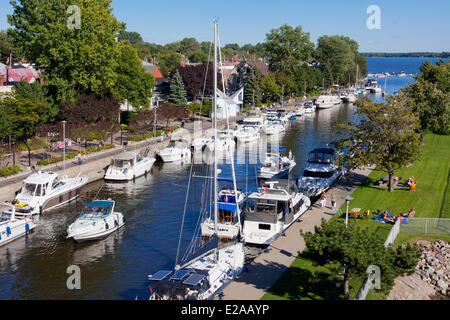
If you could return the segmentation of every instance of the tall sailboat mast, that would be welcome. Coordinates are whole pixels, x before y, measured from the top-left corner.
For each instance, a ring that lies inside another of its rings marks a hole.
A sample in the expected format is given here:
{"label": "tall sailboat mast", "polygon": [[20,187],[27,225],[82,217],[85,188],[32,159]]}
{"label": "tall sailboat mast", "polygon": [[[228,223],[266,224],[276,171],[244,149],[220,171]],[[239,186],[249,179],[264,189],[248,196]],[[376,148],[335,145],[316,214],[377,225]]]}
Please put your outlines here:
{"label": "tall sailboat mast", "polygon": [[[215,19],[214,24],[214,102],[213,100],[214,106],[214,165],[214,231],[217,236],[217,230],[218,208],[218,203],[217,199],[218,195],[218,189],[217,182],[218,176],[217,153],[217,137],[218,139],[217,130],[217,71],[217,22]],[[216,247],[214,256],[216,261],[218,260],[218,250]]]}

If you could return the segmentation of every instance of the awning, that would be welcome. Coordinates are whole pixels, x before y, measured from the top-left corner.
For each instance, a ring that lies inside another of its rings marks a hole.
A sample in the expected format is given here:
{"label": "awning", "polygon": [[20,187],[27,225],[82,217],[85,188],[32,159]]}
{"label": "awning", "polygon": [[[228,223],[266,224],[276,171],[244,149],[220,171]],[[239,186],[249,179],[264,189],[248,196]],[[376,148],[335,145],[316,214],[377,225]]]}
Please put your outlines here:
{"label": "awning", "polygon": [[[224,210],[229,211],[233,213],[237,212],[236,211],[236,205],[234,204],[229,203],[225,203],[219,202],[218,205],[218,209],[220,210]],[[214,209],[214,204],[212,204],[210,208],[211,211],[215,210]]]}

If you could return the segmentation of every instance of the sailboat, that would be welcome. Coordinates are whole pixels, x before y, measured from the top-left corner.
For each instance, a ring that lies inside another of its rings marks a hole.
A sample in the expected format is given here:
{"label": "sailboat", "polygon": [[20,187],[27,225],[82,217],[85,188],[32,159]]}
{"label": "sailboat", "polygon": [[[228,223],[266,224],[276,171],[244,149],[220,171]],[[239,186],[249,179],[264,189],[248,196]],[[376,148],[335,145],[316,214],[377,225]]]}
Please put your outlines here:
{"label": "sailboat", "polygon": [[[214,205],[210,210],[214,210],[214,233],[203,245],[197,246],[194,238],[184,256],[179,261],[180,244],[181,244],[184,216],[183,217],[174,270],[161,270],[149,276],[151,295],[149,300],[208,300],[212,299],[221,292],[226,285],[243,271],[245,257],[243,243],[237,242],[227,247],[219,249],[218,227],[217,226],[219,205],[218,204],[218,166],[217,147],[214,147],[213,193]],[[218,135],[217,126],[217,44],[218,39],[217,26],[217,21],[214,21],[214,137]],[[189,194],[190,180],[188,186],[187,194]]]}

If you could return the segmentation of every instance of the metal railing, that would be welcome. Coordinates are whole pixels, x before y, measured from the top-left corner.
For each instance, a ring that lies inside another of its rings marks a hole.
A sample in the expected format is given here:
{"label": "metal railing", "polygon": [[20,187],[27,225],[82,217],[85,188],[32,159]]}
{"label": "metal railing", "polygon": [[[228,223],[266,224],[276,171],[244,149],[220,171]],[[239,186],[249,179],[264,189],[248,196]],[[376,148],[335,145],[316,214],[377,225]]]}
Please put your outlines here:
{"label": "metal railing", "polygon": [[436,218],[409,218],[406,223],[401,223],[401,233],[418,234],[450,234],[450,219]]}

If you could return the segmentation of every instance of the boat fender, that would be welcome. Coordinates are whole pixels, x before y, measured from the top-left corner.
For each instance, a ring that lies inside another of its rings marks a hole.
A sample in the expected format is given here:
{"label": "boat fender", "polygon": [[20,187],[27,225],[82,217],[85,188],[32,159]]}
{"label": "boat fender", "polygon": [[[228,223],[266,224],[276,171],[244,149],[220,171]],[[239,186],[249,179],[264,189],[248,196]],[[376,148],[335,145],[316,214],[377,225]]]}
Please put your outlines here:
{"label": "boat fender", "polygon": [[109,226],[107,222],[105,221],[107,220],[104,220],[105,224],[105,227],[107,231],[109,228]]}
{"label": "boat fender", "polygon": [[40,205],[39,211],[39,215],[42,215],[43,211],[42,205],[41,207]]}
{"label": "boat fender", "polygon": [[115,224],[115,227],[118,227],[119,225],[119,223],[117,219],[114,220]]}
{"label": "boat fender", "polygon": [[7,236],[9,236],[11,235],[11,229],[9,226],[6,228]]}
{"label": "boat fender", "polygon": [[30,232],[30,228],[28,222],[25,226],[25,230],[27,234],[28,233]]}

